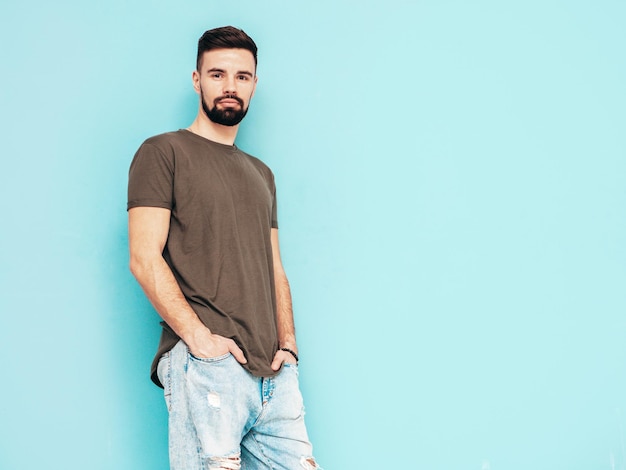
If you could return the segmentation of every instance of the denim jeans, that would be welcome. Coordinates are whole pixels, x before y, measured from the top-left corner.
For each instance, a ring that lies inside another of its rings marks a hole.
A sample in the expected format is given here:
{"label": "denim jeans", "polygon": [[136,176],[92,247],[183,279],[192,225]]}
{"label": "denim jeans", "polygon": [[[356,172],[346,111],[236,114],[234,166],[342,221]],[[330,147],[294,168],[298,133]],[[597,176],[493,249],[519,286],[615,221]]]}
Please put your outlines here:
{"label": "denim jeans", "polygon": [[255,377],[242,367],[230,353],[219,357],[204,359],[192,357],[185,342],[179,341],[175,347],[161,358],[158,367],[159,378],[164,387],[165,399],[169,413],[169,449],[171,470],[206,470],[221,469],[276,470],[319,469],[313,458],[304,422],[304,406],[299,388],[297,365],[285,364],[277,376],[270,378]]}

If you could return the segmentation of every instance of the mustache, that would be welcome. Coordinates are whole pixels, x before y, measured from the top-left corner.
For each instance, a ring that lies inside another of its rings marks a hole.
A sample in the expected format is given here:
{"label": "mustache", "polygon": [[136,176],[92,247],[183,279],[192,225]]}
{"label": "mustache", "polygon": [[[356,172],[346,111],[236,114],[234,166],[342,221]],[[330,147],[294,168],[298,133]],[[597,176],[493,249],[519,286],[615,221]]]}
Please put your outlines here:
{"label": "mustache", "polygon": [[229,99],[237,101],[242,108],[244,105],[244,103],[242,99],[235,95],[229,94],[227,94],[222,96],[215,99],[214,100],[214,105],[217,105],[221,100],[225,99]]}

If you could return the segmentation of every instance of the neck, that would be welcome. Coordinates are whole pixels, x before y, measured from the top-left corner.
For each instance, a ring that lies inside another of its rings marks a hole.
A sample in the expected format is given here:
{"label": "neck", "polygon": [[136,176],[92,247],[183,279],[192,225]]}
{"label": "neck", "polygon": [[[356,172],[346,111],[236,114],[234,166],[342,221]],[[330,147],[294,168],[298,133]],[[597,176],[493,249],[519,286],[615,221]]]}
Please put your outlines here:
{"label": "neck", "polygon": [[200,110],[193,123],[188,128],[188,130],[205,138],[225,145],[233,145],[237,134],[239,125],[233,126],[226,126],[215,123],[207,118],[207,116]]}

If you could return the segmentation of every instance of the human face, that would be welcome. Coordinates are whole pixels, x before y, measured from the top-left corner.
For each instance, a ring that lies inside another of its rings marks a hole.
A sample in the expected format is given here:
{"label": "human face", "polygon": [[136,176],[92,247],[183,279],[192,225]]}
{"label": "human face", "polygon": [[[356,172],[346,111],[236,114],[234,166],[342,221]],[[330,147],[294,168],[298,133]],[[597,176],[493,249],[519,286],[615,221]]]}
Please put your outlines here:
{"label": "human face", "polygon": [[247,113],[250,101],[254,93],[257,81],[254,58],[251,52],[245,49],[214,49],[203,54],[199,71],[194,71],[193,78],[194,87],[200,96],[202,110],[211,121],[220,125],[231,126],[237,125]]}

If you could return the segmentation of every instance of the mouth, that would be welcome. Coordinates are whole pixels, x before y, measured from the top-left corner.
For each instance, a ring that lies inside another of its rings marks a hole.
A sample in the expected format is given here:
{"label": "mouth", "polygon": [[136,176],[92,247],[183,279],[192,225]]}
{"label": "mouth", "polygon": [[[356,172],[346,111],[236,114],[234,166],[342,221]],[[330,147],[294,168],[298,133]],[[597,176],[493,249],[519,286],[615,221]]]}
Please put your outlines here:
{"label": "mouth", "polygon": [[243,106],[243,103],[237,99],[233,98],[224,98],[217,100],[217,104],[218,103],[224,106],[232,107],[239,106]]}

